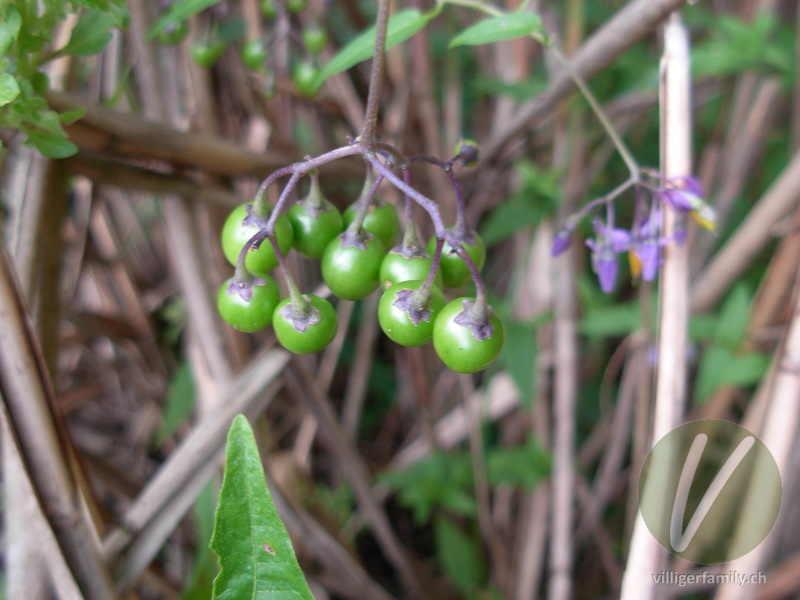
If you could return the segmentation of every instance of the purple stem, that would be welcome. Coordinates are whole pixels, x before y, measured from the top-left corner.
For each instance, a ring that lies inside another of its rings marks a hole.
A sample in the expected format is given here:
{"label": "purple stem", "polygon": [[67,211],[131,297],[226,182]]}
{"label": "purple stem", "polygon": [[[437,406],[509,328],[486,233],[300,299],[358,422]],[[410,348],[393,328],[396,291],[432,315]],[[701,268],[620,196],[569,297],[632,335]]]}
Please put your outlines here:
{"label": "purple stem", "polygon": [[280,269],[285,279],[289,293],[290,301],[294,308],[300,312],[307,313],[310,306],[303,296],[296,284],[286,263],[285,258],[281,250],[275,235],[267,236],[272,245],[277,257]]}
{"label": "purple stem", "polygon": [[460,258],[466,263],[469,269],[476,288],[476,298],[475,302],[476,310],[485,310],[485,307],[488,306],[484,283],[475,264],[467,252],[460,243],[453,245],[451,242],[451,246],[455,249]]}
{"label": "purple stem", "polygon": [[[359,144],[354,144],[341,147],[314,158],[310,158],[277,170],[264,179],[257,190],[253,203],[256,216],[265,214],[266,191],[276,180],[283,176],[297,174],[301,176],[322,165],[349,156],[364,153],[363,147]],[[274,227],[274,222],[281,212],[277,205],[267,224]]]}
{"label": "purple stem", "polygon": [[377,158],[374,153],[363,147],[363,155],[380,173],[398,189],[420,205],[430,215],[434,225],[436,236],[441,239],[446,239],[447,233],[436,203],[407,184],[398,177]]}
{"label": "purple stem", "polygon": [[435,157],[427,156],[408,157],[407,162],[426,162],[438,166],[443,169],[450,179],[456,199],[456,205],[457,211],[456,218],[456,222],[453,229],[460,238],[471,238],[470,233],[470,229],[467,225],[466,216],[466,208],[464,199],[460,184],[453,170],[454,160],[448,161],[443,161]]}

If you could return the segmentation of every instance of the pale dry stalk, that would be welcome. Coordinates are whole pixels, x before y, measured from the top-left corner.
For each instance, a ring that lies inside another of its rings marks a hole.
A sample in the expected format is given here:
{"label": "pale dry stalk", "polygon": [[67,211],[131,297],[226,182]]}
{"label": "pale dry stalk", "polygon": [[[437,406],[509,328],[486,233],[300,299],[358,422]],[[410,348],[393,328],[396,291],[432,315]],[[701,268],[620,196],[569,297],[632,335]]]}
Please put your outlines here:
{"label": "pale dry stalk", "polygon": [[[688,312],[688,253],[686,247],[671,245],[664,249],[664,264],[661,272],[657,353],[656,396],[651,440],[658,440],[680,423],[686,394],[686,355]],[[661,68],[661,172],[667,178],[688,176],[691,172],[691,87],[689,45],[688,33],[681,22],[679,12],[674,12],[664,28],[664,52]],[[647,600],[655,597],[656,590],[652,574],[659,571],[666,558],[666,552],[650,532],[639,514],[634,527],[627,565],[623,578],[621,600]],[[670,210],[665,210],[664,235],[669,238],[675,230],[677,215]]]}

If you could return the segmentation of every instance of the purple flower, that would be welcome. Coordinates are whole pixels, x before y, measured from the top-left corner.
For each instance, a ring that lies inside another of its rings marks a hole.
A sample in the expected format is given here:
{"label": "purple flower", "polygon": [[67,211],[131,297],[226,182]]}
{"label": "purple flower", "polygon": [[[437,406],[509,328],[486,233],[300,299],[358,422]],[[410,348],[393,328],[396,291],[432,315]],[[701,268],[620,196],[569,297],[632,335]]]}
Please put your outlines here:
{"label": "purple flower", "polygon": [[641,276],[644,281],[651,281],[655,279],[661,264],[660,253],[660,244],[659,240],[648,239],[639,245],[635,252],[641,264]]}
{"label": "purple flower", "polygon": [[593,223],[593,228],[597,235],[598,239],[604,240],[605,244],[610,246],[613,252],[620,253],[628,251],[631,239],[631,235],[629,231],[619,228],[614,228],[602,223],[599,219],[595,219]]}
{"label": "purple flower", "polygon": [[601,288],[606,294],[614,290],[618,269],[617,254],[629,251],[631,242],[631,234],[626,230],[619,228],[615,228],[595,218],[593,225],[597,238],[586,240],[586,244],[592,251],[592,266],[597,275]]}
{"label": "purple flower", "polygon": [[573,232],[573,229],[568,227],[566,225],[558,230],[554,238],[551,250],[551,256],[556,257],[562,254],[570,245]]}
{"label": "purple flower", "polygon": [[699,206],[703,204],[703,193],[702,188],[698,180],[692,176],[672,178],[668,181],[666,187],[658,192],[658,195],[661,200],[675,210],[686,213],[697,210]]}
{"label": "purple flower", "polygon": [[677,211],[687,213],[691,211],[692,207],[688,197],[682,190],[674,189],[668,189],[657,192],[659,197],[666,205]]}
{"label": "purple flower", "polygon": [[590,239],[585,242],[592,250],[592,266],[598,278],[601,288],[604,293],[610,293],[614,290],[618,269],[618,263],[616,254],[610,246],[596,244],[594,240]]}

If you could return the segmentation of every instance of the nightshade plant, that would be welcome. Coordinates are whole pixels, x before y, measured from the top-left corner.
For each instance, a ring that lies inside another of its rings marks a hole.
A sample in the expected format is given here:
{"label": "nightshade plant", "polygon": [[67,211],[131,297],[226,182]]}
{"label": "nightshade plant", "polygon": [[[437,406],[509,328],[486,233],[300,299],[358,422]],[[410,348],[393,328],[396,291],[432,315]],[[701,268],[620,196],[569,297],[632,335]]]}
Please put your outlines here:
{"label": "nightshade plant", "polygon": [[[326,299],[301,294],[286,264],[285,256],[291,246],[310,258],[321,258],[322,277],[334,295],[347,300],[360,300],[375,291],[382,282],[381,269],[388,256],[399,255],[408,260],[426,259],[427,272],[414,274],[415,285],[400,285],[396,268],[387,266],[382,280],[398,284],[383,293],[382,309],[384,329],[396,342],[416,347],[433,339],[436,351],[449,367],[468,373],[484,369],[500,355],[505,337],[503,325],[489,304],[479,271],[485,260],[485,246],[476,232],[466,222],[464,200],[454,169],[460,164],[473,164],[479,157],[479,147],[473,142],[461,141],[451,159],[445,161],[430,157],[405,157],[397,148],[375,139],[389,18],[389,1],[379,2],[372,70],[364,125],[359,135],[345,146],[277,170],[262,182],[252,203],[238,207],[229,215],[222,232],[222,244],[226,258],[237,268],[233,278],[221,289],[219,307],[237,306],[232,318],[222,315],[237,328],[242,314],[256,312],[254,288],[278,265],[289,289],[289,297],[279,304],[271,318],[279,341],[290,351],[301,353],[317,352],[329,344],[336,332],[336,316]],[[337,220],[333,206],[322,196],[317,179],[317,168],[329,162],[359,154],[366,162],[366,176],[362,196],[345,212],[343,220]],[[457,208],[456,225],[446,228],[436,203],[408,184],[410,167],[421,163],[440,167],[451,180]],[[442,280],[446,287],[459,287],[473,280],[477,296],[452,314],[449,325],[435,330],[435,318],[445,301],[437,283]],[[401,245],[395,248],[401,228],[395,208],[376,196],[383,181],[395,186],[406,198],[407,229]],[[435,234],[424,252],[417,241],[410,203],[419,204],[433,221]],[[309,195],[289,209],[298,182],[306,176],[310,181]],[[267,191],[281,179],[288,177],[274,206],[267,202]],[[463,356],[470,346],[464,340],[473,340],[481,349],[481,360],[464,360]],[[255,323],[270,323],[268,314],[259,319],[248,318],[247,330],[252,331]],[[410,35],[417,25],[412,24],[402,35]],[[454,361],[448,358],[454,351],[460,358]],[[235,302],[227,300],[225,293],[235,296]]]}

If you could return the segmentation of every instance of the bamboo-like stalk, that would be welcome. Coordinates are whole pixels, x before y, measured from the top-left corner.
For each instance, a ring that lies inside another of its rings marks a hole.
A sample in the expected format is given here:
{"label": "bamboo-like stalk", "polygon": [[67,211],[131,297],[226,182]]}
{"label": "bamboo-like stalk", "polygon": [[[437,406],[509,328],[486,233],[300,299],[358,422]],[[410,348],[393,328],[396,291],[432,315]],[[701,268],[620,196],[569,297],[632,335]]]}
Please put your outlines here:
{"label": "bamboo-like stalk", "polygon": [[87,600],[109,600],[117,597],[111,578],[95,541],[95,534],[82,509],[80,493],[64,452],[50,407],[54,401],[52,388],[31,330],[22,299],[4,249],[0,249],[0,388],[12,428],[43,511],[55,535],[64,557],[82,593]]}
{"label": "bamboo-like stalk", "polygon": [[[796,451],[798,429],[800,425],[800,370],[797,365],[800,354],[800,294],[795,284],[792,319],[782,344],[774,358],[770,376],[766,376],[756,396],[766,392],[768,400],[763,424],[759,432],[761,439],[772,453],[786,488],[792,489],[796,485],[795,476],[792,467],[792,456]],[[730,569],[740,573],[755,574],[762,568],[777,540],[776,527],[763,543],[747,554],[729,564]],[[751,518],[742,520],[752,526],[753,520],[763,509],[765,489],[757,484],[757,477],[749,489],[741,512]],[[734,585],[727,583],[720,586],[716,595],[716,600],[743,600],[752,597],[754,585]],[[739,533],[747,534],[746,528],[742,525]]]}
{"label": "bamboo-like stalk", "polygon": [[[686,393],[686,355],[688,312],[688,249],[674,244],[664,248],[664,263],[661,274],[660,287],[655,408],[652,426],[652,440],[657,440],[678,425],[681,419]],[[665,178],[688,176],[691,172],[691,83],[688,33],[681,22],[679,13],[675,12],[664,27],[664,51],[661,68],[661,171]],[[659,572],[666,557],[666,552],[650,532],[639,514],[635,523],[628,560],[623,580],[621,600],[645,600],[655,597],[655,584],[651,574]],[[673,235],[678,217],[672,210],[664,209],[664,235],[668,238]]]}

